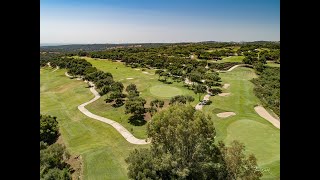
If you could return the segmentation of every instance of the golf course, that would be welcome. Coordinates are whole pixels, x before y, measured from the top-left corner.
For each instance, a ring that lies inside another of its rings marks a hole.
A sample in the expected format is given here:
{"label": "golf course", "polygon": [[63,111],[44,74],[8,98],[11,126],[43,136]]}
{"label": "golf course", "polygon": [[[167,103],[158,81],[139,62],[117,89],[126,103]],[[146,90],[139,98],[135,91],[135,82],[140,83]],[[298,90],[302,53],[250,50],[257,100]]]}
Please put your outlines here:
{"label": "golf course", "polygon": [[[81,104],[93,99],[94,95],[90,91],[87,84],[83,81],[69,78],[65,74],[66,70],[46,67],[40,69],[40,79],[41,113],[53,115],[58,117],[62,138],[68,149],[72,154],[78,154],[82,156],[84,161],[83,175],[84,179],[127,179],[126,172],[127,165],[124,160],[127,157],[129,152],[135,148],[147,147],[150,145],[133,145],[128,142],[111,126],[107,124],[88,117],[81,113],[77,107]],[[253,84],[249,81],[257,76],[252,68],[238,67],[229,72],[219,73],[223,84],[229,84],[228,88],[223,88],[223,93],[231,93],[227,96],[211,96],[210,99],[213,103],[203,107],[202,111],[211,117],[215,125],[217,133],[216,140],[222,140],[228,143],[236,139],[244,143],[248,153],[254,153],[258,160],[258,164],[263,170],[263,179],[279,179],[280,175],[280,130],[275,127],[269,122],[258,115],[254,110],[255,106],[260,105],[260,101],[253,93]],[[126,86],[133,82],[136,85],[141,97],[145,98],[147,102],[146,107],[154,99],[161,99],[165,101],[163,109],[167,107],[171,97],[178,95],[189,95],[197,99],[198,96],[192,91],[183,86],[183,82],[173,82],[168,84],[158,81],[158,77],[153,70],[127,67],[121,62],[113,62],[109,60],[97,59],[87,57],[83,58],[99,70],[112,73],[114,79],[121,82]],[[137,138],[142,139],[147,138],[146,129],[147,122],[143,124],[134,124],[129,122],[130,115],[126,114],[124,106],[118,107],[114,107],[104,101],[105,97],[103,96],[84,107],[92,113],[110,119],[119,123]],[[236,115],[223,118],[217,116],[217,113],[232,112]],[[189,104],[195,106],[199,101],[195,101]]]}

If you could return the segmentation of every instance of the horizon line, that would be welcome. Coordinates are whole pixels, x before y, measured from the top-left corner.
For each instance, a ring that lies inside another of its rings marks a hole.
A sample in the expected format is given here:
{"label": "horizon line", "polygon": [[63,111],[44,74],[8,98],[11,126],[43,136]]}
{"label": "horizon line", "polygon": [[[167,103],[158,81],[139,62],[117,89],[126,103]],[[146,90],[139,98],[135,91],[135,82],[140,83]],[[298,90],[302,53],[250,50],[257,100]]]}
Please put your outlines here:
{"label": "horizon line", "polygon": [[112,43],[92,43],[40,43],[40,46],[53,46],[70,45],[87,45],[104,44],[171,44],[188,43],[194,43],[209,42],[226,43],[234,43],[251,42],[262,42],[260,41],[269,42],[280,42],[280,40],[264,40],[246,41],[221,41],[207,40],[205,41],[189,41],[171,42],[130,42]]}

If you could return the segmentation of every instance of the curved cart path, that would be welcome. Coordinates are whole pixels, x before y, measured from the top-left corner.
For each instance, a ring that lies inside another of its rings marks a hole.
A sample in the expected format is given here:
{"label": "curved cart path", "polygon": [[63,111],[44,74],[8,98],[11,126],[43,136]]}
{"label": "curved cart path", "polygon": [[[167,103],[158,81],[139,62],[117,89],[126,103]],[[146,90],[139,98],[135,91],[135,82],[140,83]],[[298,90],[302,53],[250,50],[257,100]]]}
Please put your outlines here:
{"label": "curved cart path", "polygon": [[237,64],[239,65],[235,65],[229,69],[225,71],[223,70],[219,70],[216,72],[229,72],[238,67],[253,67],[251,65],[245,64]]}
{"label": "curved cart path", "polygon": [[[107,118],[103,117],[97,115],[92,113],[85,108],[85,106],[97,100],[101,97],[97,91],[95,89],[94,83],[90,82],[89,83],[91,87],[90,90],[93,94],[95,97],[89,101],[82,104],[78,106],[78,109],[85,115],[89,117],[100,121],[108,124],[114,127],[129,143],[141,145],[150,143],[150,141],[143,139],[138,139],[132,135],[129,131],[120,124],[119,123]],[[68,77],[72,77],[66,71],[65,75]]]}

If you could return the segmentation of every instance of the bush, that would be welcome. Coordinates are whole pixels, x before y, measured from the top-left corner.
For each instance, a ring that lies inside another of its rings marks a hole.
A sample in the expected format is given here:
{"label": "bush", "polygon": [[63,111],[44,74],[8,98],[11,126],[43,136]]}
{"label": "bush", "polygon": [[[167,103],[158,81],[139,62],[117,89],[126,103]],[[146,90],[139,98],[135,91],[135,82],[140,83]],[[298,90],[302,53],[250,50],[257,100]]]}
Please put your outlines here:
{"label": "bush", "polygon": [[59,135],[58,129],[59,131],[58,123],[56,119],[56,117],[53,117],[49,115],[41,115],[40,113],[40,141],[42,141],[46,143],[51,144],[55,142]]}

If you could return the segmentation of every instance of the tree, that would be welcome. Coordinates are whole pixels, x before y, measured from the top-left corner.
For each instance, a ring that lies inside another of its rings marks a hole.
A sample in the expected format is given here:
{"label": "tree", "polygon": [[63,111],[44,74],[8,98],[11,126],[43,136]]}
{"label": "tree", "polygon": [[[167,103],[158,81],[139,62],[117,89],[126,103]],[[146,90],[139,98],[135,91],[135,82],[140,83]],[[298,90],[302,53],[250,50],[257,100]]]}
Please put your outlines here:
{"label": "tree", "polygon": [[146,111],[150,113],[150,114],[152,118],[154,114],[158,111],[156,107],[152,106],[148,108],[147,109]]}
{"label": "tree", "polygon": [[261,73],[265,68],[264,64],[260,62],[256,62],[255,64],[254,62],[254,69],[259,73]]}
{"label": "tree", "polygon": [[238,141],[235,140],[231,142],[231,146],[230,147],[226,147],[224,143],[220,141],[219,143],[219,147],[222,153],[222,157],[223,157],[228,174],[226,179],[231,179],[229,180],[238,179],[260,179],[262,176],[261,170],[257,169],[257,160],[253,154],[250,154],[248,158],[244,153],[245,149],[244,145]]}
{"label": "tree", "polygon": [[123,98],[125,98],[125,96],[122,92],[118,91],[112,91],[109,95],[109,97],[104,100],[108,103],[112,103],[111,102],[115,101],[115,104],[112,106],[116,107],[119,107],[123,105],[123,100],[124,102]]}
{"label": "tree", "polygon": [[167,77],[168,78],[170,74],[168,72],[164,71],[160,73],[160,76],[163,76],[165,78],[164,81],[167,81]]}
{"label": "tree", "polygon": [[152,100],[150,103],[150,107],[148,109],[149,114],[150,112],[151,118],[156,112],[160,111],[158,110],[164,106],[164,102],[163,100],[155,99],[156,100]]}
{"label": "tree", "polygon": [[120,82],[113,82],[111,85],[111,90],[114,91],[122,92],[124,88],[123,84]]}
{"label": "tree", "polygon": [[194,101],[195,100],[192,96],[186,95],[188,96],[184,96],[186,97],[186,101],[189,103]]}
{"label": "tree", "polygon": [[126,91],[129,95],[130,96],[139,96],[139,91],[137,89],[136,85],[132,83],[130,84],[126,87]]}
{"label": "tree", "polygon": [[186,97],[182,95],[178,95],[173,97],[170,99],[169,105],[176,104],[186,104]]}
{"label": "tree", "polygon": [[67,180],[71,180],[71,175],[69,171],[70,167],[66,162],[70,157],[70,155],[66,150],[65,146],[55,143],[44,149],[40,150],[40,175],[41,179],[56,179]]}
{"label": "tree", "polygon": [[266,57],[267,56],[263,55],[259,58],[259,62],[264,63],[262,64],[266,64]]}
{"label": "tree", "polygon": [[148,137],[152,139],[150,149],[141,149],[132,151],[126,161],[129,165],[128,169],[130,178],[135,179],[207,179],[216,179],[221,176],[219,172],[223,172],[220,165],[219,152],[214,142],[214,138],[216,133],[212,122],[202,113],[195,111],[193,107],[189,106],[179,106],[175,105],[155,115],[147,126]]}
{"label": "tree", "polygon": [[145,112],[145,110],[144,105],[146,104],[146,100],[140,97],[131,97],[133,98],[129,98],[126,102],[125,107],[126,110],[125,111],[126,114],[130,113],[137,117],[142,117]]}
{"label": "tree", "polygon": [[[156,114],[147,126],[147,131],[148,137],[152,139],[150,149],[144,148],[132,151],[126,159],[128,166],[128,177],[134,179],[216,179],[220,180],[225,179],[232,179],[228,177],[241,177],[244,179],[257,179],[261,176],[255,172],[254,158],[249,157],[250,161],[241,161],[236,164],[242,169],[246,169],[242,167],[249,167],[249,169],[241,172],[235,171],[231,167],[226,161],[228,161],[226,154],[234,151],[227,151],[221,146],[222,150],[214,143],[216,132],[212,122],[209,116],[205,116],[203,112],[195,110],[193,106],[179,105],[174,105]],[[234,153],[234,159],[240,159]]]}
{"label": "tree", "polygon": [[154,73],[159,75],[158,80],[160,80],[161,75],[162,77],[162,72],[165,72],[162,70],[158,69],[155,71],[156,72]]}
{"label": "tree", "polygon": [[101,96],[106,94],[110,92],[111,91],[111,87],[108,85],[106,85],[102,87],[100,92],[99,93]]}
{"label": "tree", "polygon": [[209,91],[210,91],[212,95],[216,95],[223,92],[222,91],[220,88],[210,88]]}
{"label": "tree", "polygon": [[49,115],[41,115],[40,113],[40,141],[44,141],[46,143],[51,144],[55,142],[59,135],[59,130],[58,123],[56,119],[56,117],[53,117]]}
{"label": "tree", "polygon": [[199,95],[199,101],[201,101],[201,94],[205,93],[207,89],[207,87],[203,85],[199,84],[195,86],[194,93]]}
{"label": "tree", "polygon": [[153,107],[155,106],[157,109],[162,108],[164,105],[164,101],[163,100],[155,99],[156,100],[152,100],[150,103],[150,106]]}

